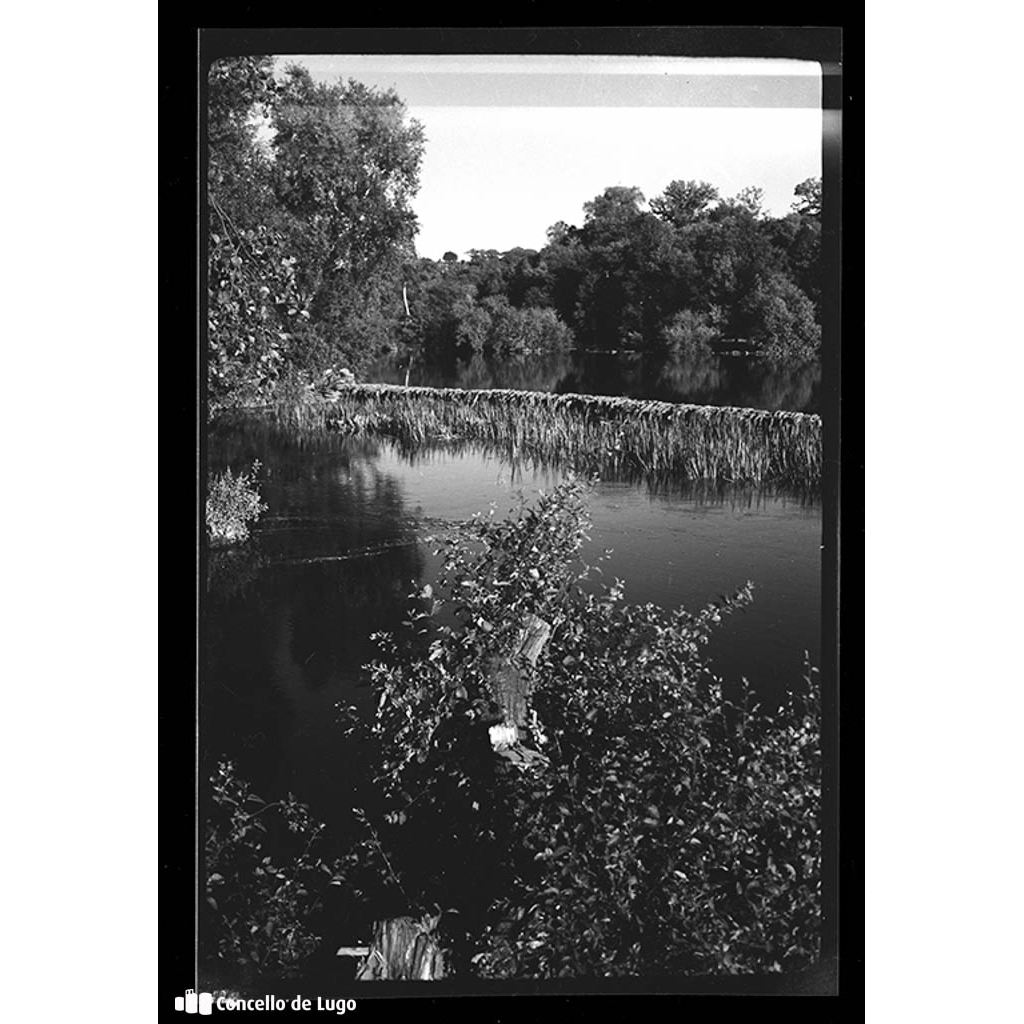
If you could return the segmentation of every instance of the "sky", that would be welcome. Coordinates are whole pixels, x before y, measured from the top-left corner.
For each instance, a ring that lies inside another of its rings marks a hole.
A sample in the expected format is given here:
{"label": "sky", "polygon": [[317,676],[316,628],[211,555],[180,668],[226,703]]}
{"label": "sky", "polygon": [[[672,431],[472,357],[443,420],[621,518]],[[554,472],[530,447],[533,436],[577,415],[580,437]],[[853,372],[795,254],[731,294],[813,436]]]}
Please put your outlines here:
{"label": "sky", "polygon": [[638,186],[649,201],[675,179],[708,180],[728,197],[751,185],[764,189],[764,208],[773,215],[788,212],[797,183],[821,174],[821,74],[817,63],[775,59],[753,60],[584,56],[538,57],[304,55],[278,58],[278,68],[298,62],[319,82],[351,78],[379,88],[394,88],[427,135],[419,191],[412,204],[421,225],[416,242],[418,254],[438,259],[449,249],[462,257],[471,249],[542,248],[547,228],[558,221],[581,225],[584,204],[612,185]]}

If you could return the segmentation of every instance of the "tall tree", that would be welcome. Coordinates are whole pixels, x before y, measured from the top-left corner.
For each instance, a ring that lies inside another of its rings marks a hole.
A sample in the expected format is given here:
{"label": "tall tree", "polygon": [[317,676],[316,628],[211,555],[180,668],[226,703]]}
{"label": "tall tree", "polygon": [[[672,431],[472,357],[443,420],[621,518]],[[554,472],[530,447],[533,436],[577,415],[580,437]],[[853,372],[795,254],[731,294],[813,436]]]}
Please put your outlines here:
{"label": "tall tree", "polygon": [[820,218],[822,210],[822,187],[820,178],[810,178],[798,184],[793,191],[797,198],[793,205],[794,211],[802,215]]}
{"label": "tall tree", "polygon": [[330,85],[316,83],[305,69],[292,65],[279,92],[275,114],[274,177],[277,200],[293,219],[295,244],[300,250],[301,280],[312,296],[311,312],[320,335],[341,354],[353,356],[363,340],[353,330],[355,319],[364,320],[368,303],[375,304],[384,320],[401,312],[400,264],[414,255],[413,240],[418,225],[410,203],[416,192],[424,139],[420,123],[407,118],[404,105],[393,90],[380,91],[351,80]]}
{"label": "tall tree", "polygon": [[253,177],[266,164],[256,143],[258,125],[271,116],[276,91],[272,57],[255,56],[219,60],[213,63],[208,74],[208,104],[207,135],[209,151],[208,181],[211,188],[218,191],[221,202],[230,202],[230,193],[233,186],[245,190],[244,199],[251,204]]}
{"label": "tall tree", "polygon": [[285,367],[304,370],[340,364],[358,368],[377,347],[392,344],[404,317],[401,266],[414,256],[415,217],[409,204],[417,189],[424,134],[392,90],[382,92],[353,81],[321,86],[303,69],[292,66],[278,82],[270,57],[244,57],[215,62],[209,73],[208,137],[209,147],[208,179],[210,260],[209,381],[214,400],[265,398]]}
{"label": "tall tree", "polygon": [[259,129],[271,119],[277,96],[271,57],[228,58],[214,63],[208,73],[207,164],[208,246],[208,393],[211,403],[262,400],[273,385],[287,360],[289,335],[306,323],[308,312],[296,280],[294,255],[275,210],[269,154],[259,143]]}
{"label": "tall tree", "polygon": [[686,180],[675,180],[669,184],[661,195],[650,201],[650,208],[654,213],[673,226],[679,228],[683,227],[704,215],[711,205],[719,201],[720,196],[717,188],[707,182]]}
{"label": "tall tree", "polygon": [[645,200],[641,189],[634,187],[612,186],[605,189],[602,194],[584,204],[585,220],[584,231],[592,237],[609,236],[621,236],[640,214],[640,209]]}

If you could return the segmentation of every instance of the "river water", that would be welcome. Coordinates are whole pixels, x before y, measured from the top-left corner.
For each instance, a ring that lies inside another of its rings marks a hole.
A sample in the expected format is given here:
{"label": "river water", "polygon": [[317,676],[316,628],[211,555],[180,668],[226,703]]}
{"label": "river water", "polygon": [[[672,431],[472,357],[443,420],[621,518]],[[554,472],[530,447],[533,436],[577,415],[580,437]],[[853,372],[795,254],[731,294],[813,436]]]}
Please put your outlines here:
{"label": "river water", "polygon": [[[346,749],[335,723],[335,704],[353,704],[371,714],[374,702],[361,667],[378,654],[371,633],[396,629],[405,615],[407,595],[433,580],[437,565],[425,538],[494,504],[499,514],[560,480],[560,470],[513,463],[489,453],[432,449],[402,454],[389,442],[324,435],[290,437],[256,425],[236,425],[211,430],[208,447],[209,470],[243,469],[259,458],[261,490],[268,509],[249,542],[238,550],[210,553],[201,610],[204,659],[200,683],[200,742],[204,772],[220,757],[233,758],[256,792],[270,800],[291,791],[329,826],[364,796],[366,770],[359,751]],[[603,479],[591,496],[591,543],[583,555],[593,564],[605,549],[613,549],[603,568],[606,579],[623,578],[628,600],[694,609],[753,580],[754,600],[747,610],[725,619],[708,648],[713,669],[728,682],[747,676],[765,704],[775,703],[802,671],[805,650],[815,665],[820,661],[821,502],[805,495],[748,488],[685,487],[654,492],[642,481]]]}
{"label": "river water", "polygon": [[492,360],[478,354],[471,358],[431,364],[386,360],[373,368],[368,379],[404,384],[407,373],[410,386],[451,387],[470,389],[492,388],[618,396],[705,405],[719,405],[819,413],[822,369],[815,363],[799,367],[780,367],[746,357],[702,352],[676,358],[636,352],[594,352],[585,350]]}

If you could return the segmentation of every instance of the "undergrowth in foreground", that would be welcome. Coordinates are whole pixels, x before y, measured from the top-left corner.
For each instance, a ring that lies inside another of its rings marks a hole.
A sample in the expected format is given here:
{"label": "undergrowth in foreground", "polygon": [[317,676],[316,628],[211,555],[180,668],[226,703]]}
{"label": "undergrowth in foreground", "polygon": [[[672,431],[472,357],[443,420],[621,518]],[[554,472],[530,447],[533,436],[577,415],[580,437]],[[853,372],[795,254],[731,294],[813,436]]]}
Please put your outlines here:
{"label": "undergrowth in foreground", "polygon": [[249,966],[261,972],[277,975],[291,975],[320,947],[321,937],[313,928],[332,871],[321,857],[323,825],[312,818],[307,807],[290,794],[284,800],[268,803],[254,793],[246,781],[238,777],[233,762],[220,762],[209,781],[212,807],[205,834],[206,904],[213,913],[208,917],[216,957],[226,963]]}
{"label": "undergrowth in foreground", "polygon": [[[813,964],[818,957],[820,918],[820,703],[815,673],[809,667],[782,707],[770,713],[756,706],[745,684],[731,701],[706,662],[705,644],[722,617],[751,601],[752,585],[696,613],[627,603],[620,582],[594,593],[582,587],[591,571],[579,558],[588,524],[585,486],[571,480],[504,520],[479,516],[439,546],[442,565],[437,590],[418,594],[406,638],[383,638],[385,657],[370,667],[380,697],[373,732],[383,752],[380,780],[388,809],[352,862],[370,859],[381,866],[381,884],[400,888],[413,910],[453,909],[466,932],[464,970],[491,978],[715,974],[791,971]],[[533,744],[543,749],[551,765],[529,774],[498,764],[485,739],[497,707],[490,679],[527,613],[539,616],[554,628],[533,675]]]}
{"label": "undergrowth in foreground", "polygon": [[[403,633],[380,638],[382,657],[367,668],[378,695],[376,714],[369,723],[349,707],[341,715],[346,742],[365,740],[375,759],[377,793],[371,810],[352,809],[356,841],[338,861],[319,859],[320,827],[303,820],[291,855],[263,849],[271,840],[253,823],[261,807],[214,777],[228,819],[207,841],[221,879],[211,881],[222,958],[257,961],[260,972],[300,971],[319,940],[316,906],[331,883],[375,917],[440,914],[454,974],[496,979],[713,975],[790,972],[814,965],[821,949],[820,702],[816,671],[808,667],[777,711],[757,707],[744,683],[731,698],[706,661],[706,641],[723,617],[751,601],[752,585],[695,613],[627,603],[619,581],[594,592],[582,555],[588,524],[586,485],[571,480],[507,517],[478,516],[436,545],[441,562],[437,585],[414,594]],[[492,752],[487,729],[500,713],[491,680],[528,614],[542,617],[553,629],[535,668],[523,665],[532,680],[530,744],[544,751],[549,762],[543,769],[520,772]]]}

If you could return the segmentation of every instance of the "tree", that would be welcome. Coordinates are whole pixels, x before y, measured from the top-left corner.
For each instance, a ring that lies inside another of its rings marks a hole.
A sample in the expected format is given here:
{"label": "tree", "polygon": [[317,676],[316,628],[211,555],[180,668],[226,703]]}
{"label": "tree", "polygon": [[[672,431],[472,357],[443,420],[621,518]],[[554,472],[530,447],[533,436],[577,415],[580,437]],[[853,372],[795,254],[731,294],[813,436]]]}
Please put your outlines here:
{"label": "tree", "polygon": [[816,319],[814,304],[796,285],[781,274],[773,273],[763,279],[754,290],[751,303],[753,318],[752,337],[762,355],[775,362],[802,362],[815,357],[820,347],[821,329]]}
{"label": "tree", "polygon": [[737,195],[735,199],[736,204],[744,208],[756,217],[760,215],[762,211],[763,199],[764,193],[762,188],[755,186],[748,186],[741,190]]}
{"label": "tree", "polygon": [[670,183],[660,197],[651,200],[650,207],[653,212],[674,227],[682,227],[702,216],[712,204],[720,200],[718,189],[709,183],[700,181],[677,180]]}
{"label": "tree", "polygon": [[306,70],[292,65],[281,88],[275,114],[274,185],[278,203],[291,216],[292,240],[299,252],[299,272],[303,286],[310,293],[314,327],[331,350],[349,360],[359,353],[361,340],[352,322],[373,307],[379,316],[397,320],[402,312],[400,262],[412,257],[417,222],[410,203],[417,189],[424,133],[417,121],[406,119],[404,106],[392,89],[382,92],[353,81],[328,85],[315,83]]}
{"label": "tree", "polygon": [[547,228],[546,235],[549,245],[559,245],[566,244],[577,229],[561,220]]}
{"label": "tree", "polygon": [[572,343],[572,333],[552,309],[518,308],[510,305],[502,298],[495,297],[485,300],[491,320],[490,334],[488,340],[491,351],[498,355],[536,354],[570,348]]}
{"label": "tree", "polygon": [[277,96],[270,57],[243,57],[216,61],[209,70],[207,201],[208,205],[208,395],[212,406],[230,401],[262,401],[274,385],[288,356],[289,335],[302,329],[308,317],[307,303],[296,281],[294,253],[275,207],[270,181],[271,165],[266,152],[257,145],[257,125],[272,113]]}
{"label": "tree", "polygon": [[[276,93],[272,57],[255,56],[219,60],[211,65],[208,75],[208,101],[207,134],[209,153],[209,185],[217,190],[223,203],[229,202],[227,194],[234,186],[252,185],[252,176],[258,164],[264,164],[254,143],[258,123],[270,117]],[[253,198],[250,191],[243,197],[249,202]]]}
{"label": "tree", "polygon": [[640,213],[640,207],[645,201],[642,191],[635,187],[613,186],[605,189],[602,194],[584,204],[585,220],[584,230],[591,235],[610,233],[621,233]]}
{"label": "tree", "polygon": [[548,230],[549,244],[543,249],[543,264],[545,269],[546,287],[549,302],[564,322],[574,325],[579,290],[585,271],[587,252],[578,229],[559,223]]}
{"label": "tree", "polygon": [[794,190],[797,199],[792,205],[792,209],[801,215],[820,218],[822,210],[821,178],[811,178],[805,180],[797,185]]}
{"label": "tree", "polygon": [[405,117],[405,108],[392,90],[381,92],[353,81],[319,86],[304,69],[292,66],[280,84],[270,57],[241,57],[215,62],[209,73],[208,141],[209,257],[209,389],[213,402],[266,400],[283,373],[339,365],[358,368],[378,349],[394,345],[403,316],[401,263],[414,257],[413,240],[417,225],[410,203],[417,188],[423,145],[422,127]]}

